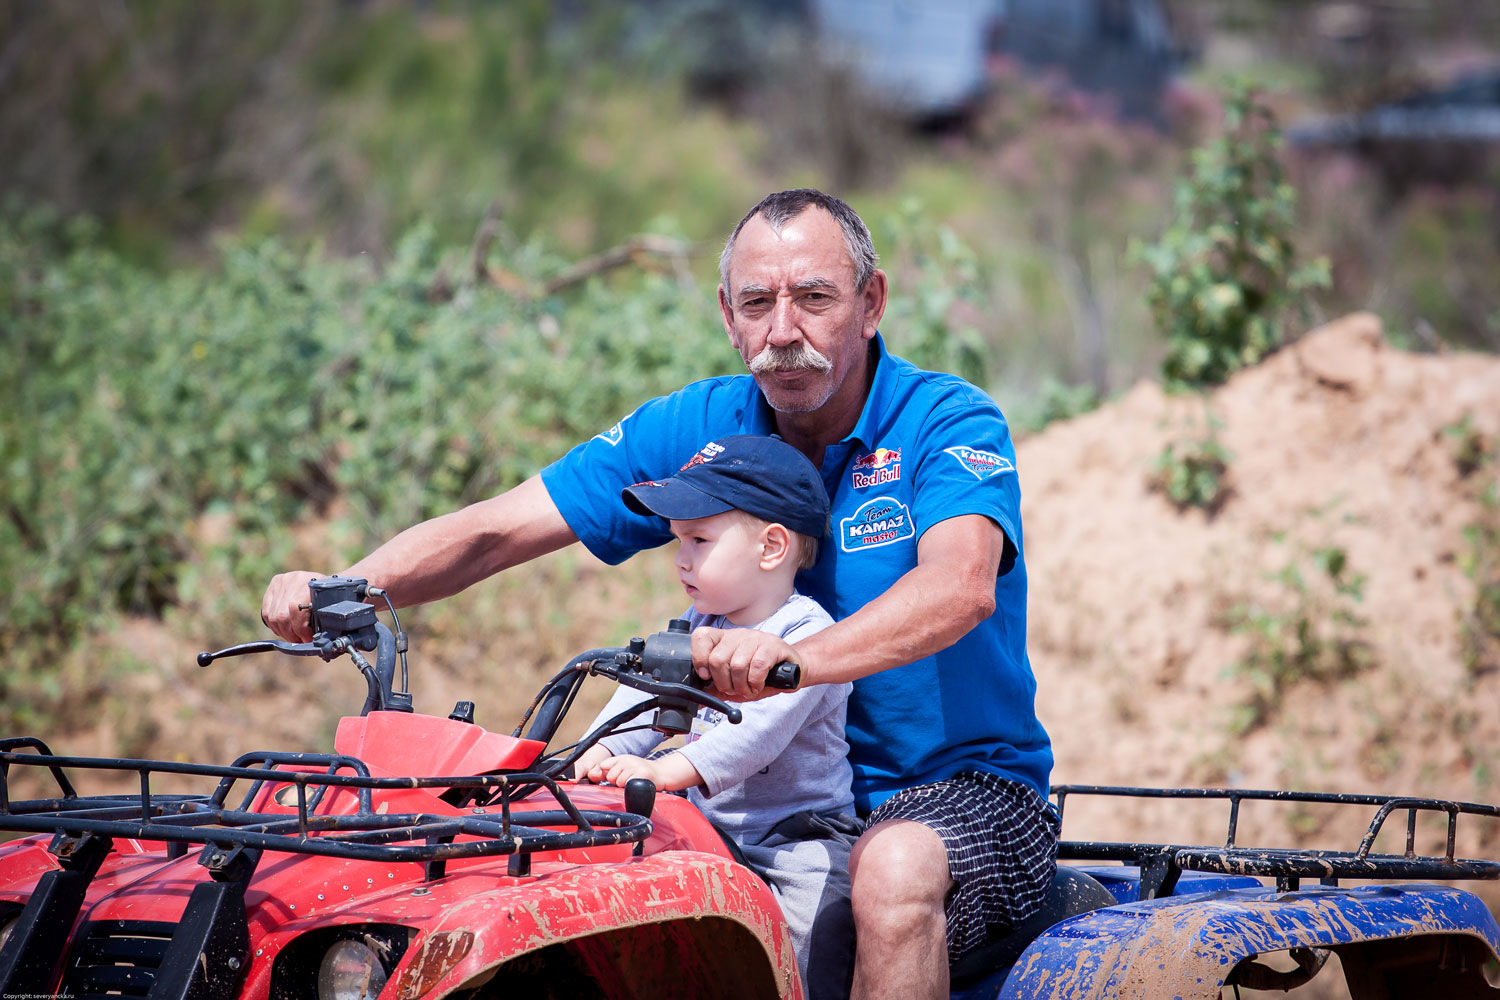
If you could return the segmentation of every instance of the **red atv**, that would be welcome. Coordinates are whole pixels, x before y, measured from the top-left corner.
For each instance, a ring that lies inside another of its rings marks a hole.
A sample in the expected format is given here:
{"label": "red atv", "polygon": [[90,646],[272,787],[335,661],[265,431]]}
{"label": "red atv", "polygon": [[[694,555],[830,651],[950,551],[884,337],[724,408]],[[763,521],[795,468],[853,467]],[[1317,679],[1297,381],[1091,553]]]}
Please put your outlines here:
{"label": "red atv", "polygon": [[[473,704],[461,701],[448,719],[412,713],[410,695],[394,685],[398,660],[405,689],[405,636],[378,621],[369,599],[385,596],[359,579],[327,578],[311,583],[316,636],[309,644],[257,641],[198,656],[202,666],[220,657],[266,651],[353,660],[368,682],[363,713],[340,721],[333,753],[252,752],[227,767],[146,760],[59,757],[34,738],[0,739],[0,829],[38,834],[0,846],[0,996],[203,998],[544,997],[601,996],[801,997],[797,967],[780,909],[765,882],[734,859],[734,849],[690,802],[638,779],[621,788],[564,782],[574,760],[600,737],[650,711],[663,732],[684,732],[697,705],[710,705],[739,722],[739,711],[694,686],[686,622],[622,648],[593,649],[575,658],[544,688],[513,735],[492,734],[472,723]],[[574,745],[548,754],[547,745],[583,679],[592,672],[654,695]],[[99,770],[131,778],[137,793],[79,796],[62,768]],[[8,779],[17,765],[50,770],[57,796],[11,802]],[[152,782],[164,773],[218,779],[207,794],[162,794]]]}

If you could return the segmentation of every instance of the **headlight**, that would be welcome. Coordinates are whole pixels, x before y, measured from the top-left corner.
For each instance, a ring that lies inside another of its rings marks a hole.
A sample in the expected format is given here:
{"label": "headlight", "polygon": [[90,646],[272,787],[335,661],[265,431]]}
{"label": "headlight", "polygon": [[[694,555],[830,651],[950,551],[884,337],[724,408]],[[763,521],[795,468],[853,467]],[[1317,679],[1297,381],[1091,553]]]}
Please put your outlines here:
{"label": "headlight", "polygon": [[385,986],[388,976],[376,951],[363,940],[347,939],[334,943],[325,953],[318,968],[317,991],[319,1000],[373,1000]]}
{"label": "headlight", "polygon": [[364,923],[326,926],[308,930],[286,945],[273,961],[269,996],[276,998],[315,998],[319,1000],[364,1000],[375,997],[387,983],[418,933],[415,928],[391,923]]}
{"label": "headlight", "polygon": [[3,948],[19,920],[19,916],[6,920],[0,921],[0,948]]}

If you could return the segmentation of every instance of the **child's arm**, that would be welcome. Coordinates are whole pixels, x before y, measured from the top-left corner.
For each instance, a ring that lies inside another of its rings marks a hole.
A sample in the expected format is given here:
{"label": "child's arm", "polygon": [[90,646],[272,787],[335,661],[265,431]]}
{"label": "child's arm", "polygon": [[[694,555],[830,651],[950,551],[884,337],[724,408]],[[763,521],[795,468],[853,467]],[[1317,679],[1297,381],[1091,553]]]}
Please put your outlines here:
{"label": "child's arm", "polygon": [[623,787],[627,781],[636,778],[648,778],[662,791],[677,791],[701,785],[702,780],[694,766],[680,752],[672,752],[654,760],[628,755],[607,757],[592,766],[588,773],[589,780],[597,783],[604,781]]}
{"label": "child's arm", "polygon": [[[737,726],[722,720],[699,739],[688,743],[681,751],[701,776],[704,793],[710,797],[743,781],[751,775],[767,767],[781,754],[814,714],[827,706],[830,698],[847,699],[850,687],[846,685],[819,685],[783,694],[777,697],[742,705],[743,719]],[[796,642],[829,626],[833,622],[820,607],[812,605],[816,613],[786,630],[784,636],[787,642]]]}
{"label": "child's arm", "polygon": [[770,765],[781,754],[814,712],[830,697],[845,697],[845,690],[834,690],[839,686],[819,685],[750,704],[741,705],[744,720],[737,725],[722,720],[701,738],[686,745],[674,755],[683,755],[699,775],[707,795],[712,796],[743,781],[751,775]]}

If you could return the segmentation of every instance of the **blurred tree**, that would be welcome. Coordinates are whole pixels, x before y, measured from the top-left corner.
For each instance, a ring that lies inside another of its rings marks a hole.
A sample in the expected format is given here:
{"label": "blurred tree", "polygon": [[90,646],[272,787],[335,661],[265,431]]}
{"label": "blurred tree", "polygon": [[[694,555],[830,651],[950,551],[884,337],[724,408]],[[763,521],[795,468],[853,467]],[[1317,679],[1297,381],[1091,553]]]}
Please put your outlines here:
{"label": "blurred tree", "polygon": [[[230,0],[207,7],[184,0],[144,0],[138,3],[59,4],[38,0],[17,0],[0,7],[0,150],[0,188],[29,201],[47,201],[68,213],[87,212],[105,220],[113,239],[146,255],[161,255],[172,239],[226,221],[225,210],[250,180],[241,171],[257,147],[272,139],[270,154],[304,144],[309,132],[309,116],[288,98],[288,78],[302,50],[326,25],[327,12],[289,0]],[[269,104],[283,106],[277,131],[269,136],[255,121],[255,109]]]}

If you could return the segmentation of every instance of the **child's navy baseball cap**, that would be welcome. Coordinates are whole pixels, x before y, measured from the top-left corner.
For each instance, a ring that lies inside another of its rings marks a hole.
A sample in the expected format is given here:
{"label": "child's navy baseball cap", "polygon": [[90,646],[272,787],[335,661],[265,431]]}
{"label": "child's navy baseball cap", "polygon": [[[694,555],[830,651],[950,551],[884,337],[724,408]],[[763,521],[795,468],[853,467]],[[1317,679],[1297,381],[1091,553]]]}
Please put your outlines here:
{"label": "child's navy baseball cap", "polygon": [[669,480],[637,483],[622,490],[622,499],[633,512],[675,520],[692,520],[737,509],[769,522],[779,523],[796,532],[821,539],[827,532],[831,505],[818,469],[802,453],[779,438],[755,435],[735,435],[707,443]]}

